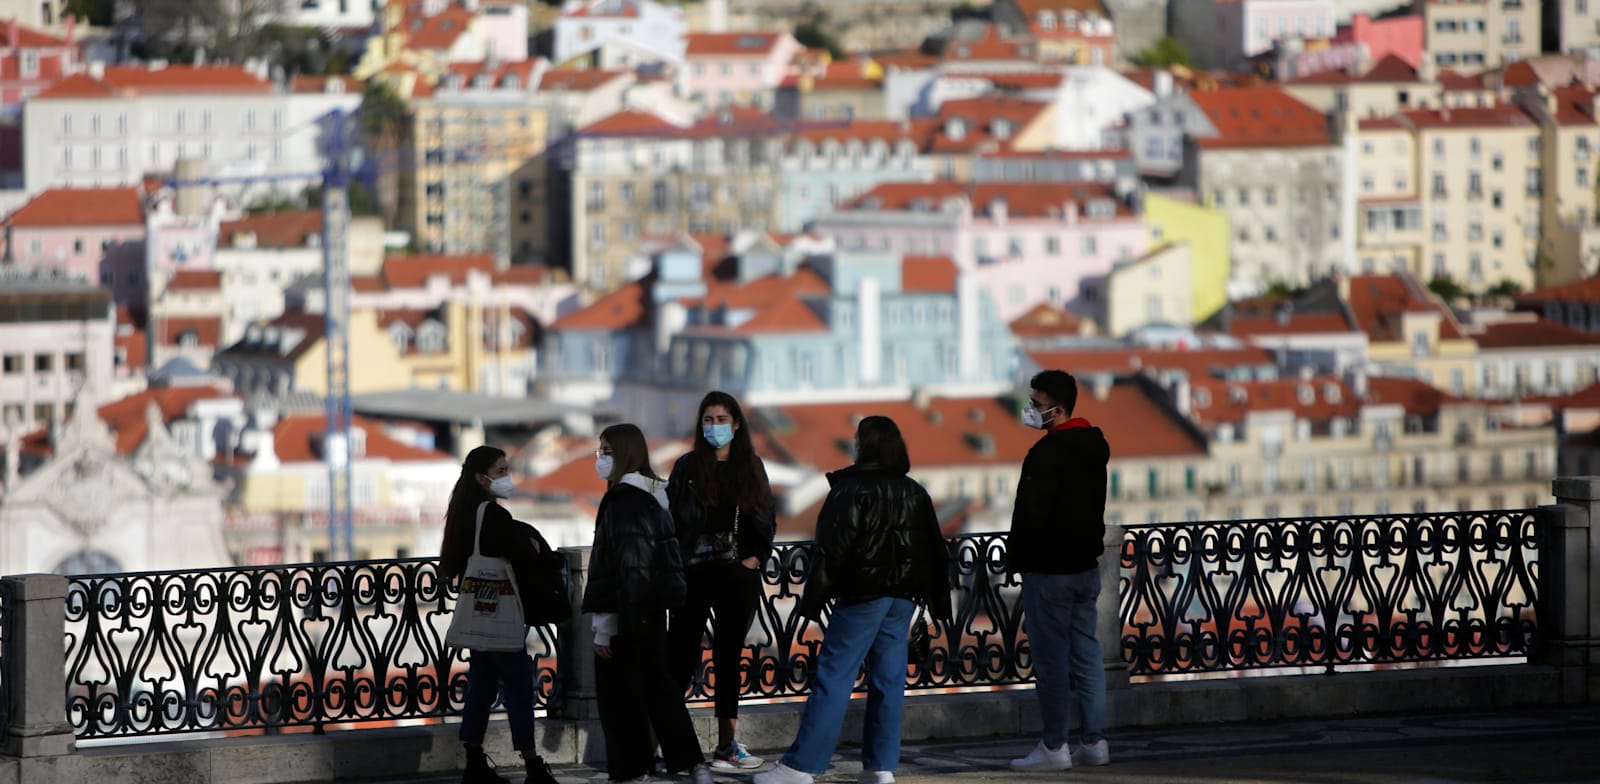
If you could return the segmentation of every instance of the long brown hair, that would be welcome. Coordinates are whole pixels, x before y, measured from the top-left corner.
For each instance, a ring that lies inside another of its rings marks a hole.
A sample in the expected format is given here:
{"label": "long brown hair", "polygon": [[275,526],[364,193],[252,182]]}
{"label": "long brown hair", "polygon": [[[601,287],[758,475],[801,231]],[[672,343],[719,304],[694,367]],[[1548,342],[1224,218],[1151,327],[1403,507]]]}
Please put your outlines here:
{"label": "long brown hair", "polygon": [[752,510],[770,504],[772,494],[768,479],[755,453],[747,420],[737,400],[730,394],[719,391],[710,391],[700,402],[695,420],[691,458],[687,464],[694,487],[696,500],[702,508],[710,508],[718,503],[721,488],[717,486],[716,449],[704,436],[702,424],[707,409],[719,405],[728,412],[736,424],[729,450],[728,460],[736,486],[736,502],[741,509]]}
{"label": "long brown hair", "polygon": [[613,457],[613,470],[607,480],[608,489],[615,487],[627,473],[638,473],[652,479],[659,479],[651,467],[647,442],[641,430],[635,425],[628,423],[621,423],[606,427],[599,436],[610,447]]}
{"label": "long brown hair", "polygon": [[500,459],[507,457],[503,449],[483,444],[469,452],[463,462],[460,475],[452,490],[445,515],[445,525],[440,551],[440,570],[445,578],[453,580],[463,573],[472,548],[477,508],[481,502],[493,500],[490,494],[477,480],[478,475],[488,473]]}

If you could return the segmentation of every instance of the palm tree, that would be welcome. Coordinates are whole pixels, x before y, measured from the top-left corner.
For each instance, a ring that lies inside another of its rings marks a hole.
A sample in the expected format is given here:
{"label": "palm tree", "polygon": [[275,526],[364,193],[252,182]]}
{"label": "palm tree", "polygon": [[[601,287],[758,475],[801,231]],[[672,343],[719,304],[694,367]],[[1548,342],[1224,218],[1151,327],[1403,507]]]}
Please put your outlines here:
{"label": "palm tree", "polygon": [[378,81],[371,81],[364,87],[361,105],[358,110],[364,145],[369,161],[367,165],[377,167],[376,187],[380,213],[387,227],[395,226],[399,206],[400,168],[410,162],[400,159],[409,127],[409,108],[406,101],[389,85]]}

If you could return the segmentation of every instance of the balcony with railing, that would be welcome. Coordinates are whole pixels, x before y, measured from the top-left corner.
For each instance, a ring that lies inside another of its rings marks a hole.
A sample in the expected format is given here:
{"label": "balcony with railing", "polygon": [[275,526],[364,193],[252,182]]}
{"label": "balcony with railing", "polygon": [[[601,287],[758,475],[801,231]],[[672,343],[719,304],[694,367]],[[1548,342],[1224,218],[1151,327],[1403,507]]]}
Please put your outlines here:
{"label": "balcony with railing", "polygon": [[[1600,479],[1558,480],[1559,506],[1473,512],[1161,523],[1110,527],[1105,542],[1099,636],[1113,694],[1113,721],[1213,721],[1217,694],[1193,679],[1270,694],[1286,677],[1294,680],[1298,715],[1323,715],[1361,708],[1350,694],[1370,693],[1391,711],[1410,699],[1460,708],[1458,701],[1488,699],[1461,664],[1498,664],[1496,682],[1515,682],[1521,705],[1600,699],[1581,675],[1600,630],[1600,610],[1583,603],[1597,577],[1581,556],[1600,543]],[[442,642],[456,595],[429,558],[127,574],[8,577],[0,587],[0,706],[13,705],[12,720],[30,732],[54,726],[89,754],[173,736],[224,749],[234,736],[338,734],[341,749],[373,736],[365,728],[441,724],[460,713],[465,687],[466,654]],[[969,712],[1008,703],[1034,678],[1018,575],[1007,574],[1007,536],[989,532],[950,538],[953,621],[931,623],[930,653],[906,669],[907,691],[942,697],[908,700],[906,709]],[[776,722],[792,733],[793,706],[760,713],[759,704],[803,700],[827,624],[799,618],[795,606],[807,582],[810,542],[780,543],[761,571],[765,594],[747,640],[741,686],[749,723]],[[529,636],[546,726],[593,717],[588,619],[580,615],[567,625],[536,628]],[[709,705],[708,683],[717,677],[706,650],[688,693],[691,705]],[[951,734],[1007,731],[1002,727],[954,719],[923,723]],[[587,549],[570,549],[574,602],[581,602]],[[1371,678],[1401,677],[1418,667],[1430,668],[1405,695]],[[4,754],[27,757],[30,746],[11,731]],[[365,775],[395,775],[378,758]],[[573,744],[563,752],[580,758],[597,752]],[[13,634],[19,612],[34,625]],[[1304,678],[1306,672],[1338,676],[1328,681]],[[995,710],[1018,722],[1015,706]]]}

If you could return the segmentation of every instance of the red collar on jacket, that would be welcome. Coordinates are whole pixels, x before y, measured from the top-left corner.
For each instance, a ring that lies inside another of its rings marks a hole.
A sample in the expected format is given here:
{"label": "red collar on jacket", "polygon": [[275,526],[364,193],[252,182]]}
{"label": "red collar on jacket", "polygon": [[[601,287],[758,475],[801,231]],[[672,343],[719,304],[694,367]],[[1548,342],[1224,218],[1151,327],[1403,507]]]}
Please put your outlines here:
{"label": "red collar on jacket", "polygon": [[1071,429],[1086,428],[1093,427],[1089,420],[1080,417],[1076,417],[1059,424],[1050,426],[1047,430],[1052,432]]}

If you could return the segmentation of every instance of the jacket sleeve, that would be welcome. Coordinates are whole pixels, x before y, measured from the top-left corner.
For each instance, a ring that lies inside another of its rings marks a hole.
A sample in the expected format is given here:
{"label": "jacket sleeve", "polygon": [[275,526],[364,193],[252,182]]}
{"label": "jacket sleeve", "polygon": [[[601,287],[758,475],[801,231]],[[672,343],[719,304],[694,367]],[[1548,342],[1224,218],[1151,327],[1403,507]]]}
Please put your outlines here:
{"label": "jacket sleeve", "polygon": [[852,560],[850,556],[859,533],[860,520],[855,494],[847,489],[834,488],[819,513],[806,588],[800,602],[799,613],[804,617],[820,621],[822,609],[838,588],[838,576],[846,573]]}
{"label": "jacket sleeve", "polygon": [[940,527],[935,507],[929,495],[919,487],[919,500],[923,548],[929,567],[926,599],[930,613],[937,619],[947,623],[953,620],[949,546]]}
{"label": "jacket sleeve", "polygon": [[691,539],[697,534],[698,524],[697,502],[692,491],[692,482],[688,465],[694,453],[690,452],[682,456],[675,462],[668,479],[666,490],[669,502],[669,509],[674,522],[674,534],[680,543],[682,551],[687,553],[692,544]]}
{"label": "jacket sleeve", "polygon": [[597,516],[593,542],[587,572],[582,610],[589,613],[616,612],[618,605],[615,558],[612,527],[609,519],[612,513],[609,495],[602,500]]}
{"label": "jacket sleeve", "polygon": [[614,507],[614,550],[616,557],[618,596],[617,610],[625,626],[630,626],[646,616],[647,612],[657,606],[652,577],[655,572],[653,565],[656,541],[655,517],[663,513],[655,501],[639,491],[633,490],[619,497]]}
{"label": "jacket sleeve", "polygon": [[754,557],[764,564],[772,552],[776,531],[776,516],[775,503],[765,471],[764,463],[757,458],[757,467],[764,481],[768,483],[769,490],[766,503],[757,509],[750,511],[748,518],[741,521],[738,547],[741,557]]}

